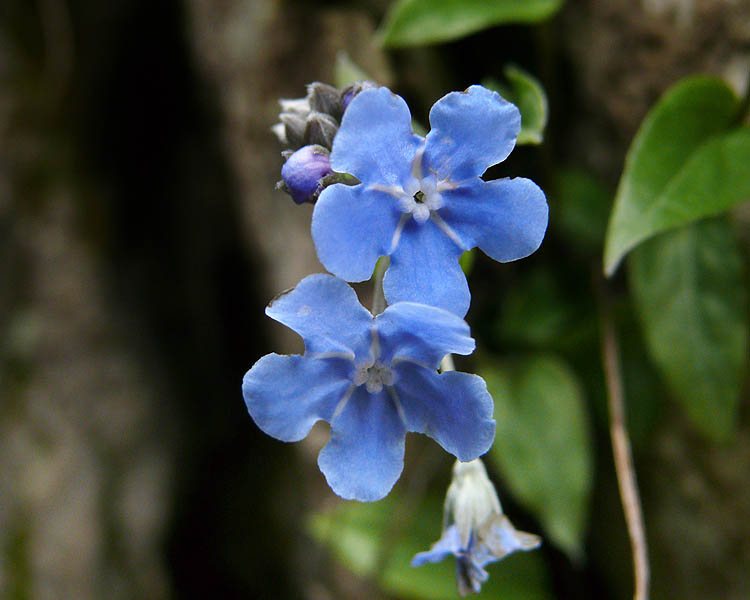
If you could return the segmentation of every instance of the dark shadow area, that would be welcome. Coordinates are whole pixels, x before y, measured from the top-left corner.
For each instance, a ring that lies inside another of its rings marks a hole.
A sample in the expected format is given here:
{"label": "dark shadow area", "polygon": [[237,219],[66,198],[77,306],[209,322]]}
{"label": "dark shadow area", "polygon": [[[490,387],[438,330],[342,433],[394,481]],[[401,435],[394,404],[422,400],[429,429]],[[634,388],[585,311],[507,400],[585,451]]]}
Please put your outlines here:
{"label": "dark shadow area", "polygon": [[166,553],[176,598],[296,597],[283,560],[290,536],[278,532],[294,525],[293,514],[278,520],[277,499],[258,490],[273,488],[290,449],[261,434],[248,418],[240,391],[241,377],[267,346],[263,315],[247,310],[251,299],[269,297],[259,263],[247,257],[251,243],[241,239],[236,192],[219,137],[222,122],[212,90],[197,77],[184,34],[186,27],[181,2],[155,3],[134,1],[97,4],[82,2],[73,7],[78,57],[75,91],[72,96],[74,132],[82,152],[81,170],[93,174],[107,202],[98,218],[87,220],[103,227],[86,233],[103,244],[104,258],[110,265],[112,292],[118,306],[137,330],[140,357],[163,376],[169,396],[163,399],[176,419],[177,462]]}

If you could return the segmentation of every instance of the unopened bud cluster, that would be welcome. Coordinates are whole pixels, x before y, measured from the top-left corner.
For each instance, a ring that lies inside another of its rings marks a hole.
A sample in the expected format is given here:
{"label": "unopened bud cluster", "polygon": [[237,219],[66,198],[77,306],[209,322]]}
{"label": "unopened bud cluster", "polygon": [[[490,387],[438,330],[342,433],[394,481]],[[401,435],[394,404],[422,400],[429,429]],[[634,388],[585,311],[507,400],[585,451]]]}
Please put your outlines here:
{"label": "unopened bud cluster", "polygon": [[329,155],[344,112],[354,96],[364,89],[376,86],[370,82],[360,82],[352,84],[341,90],[321,82],[315,82],[308,85],[305,98],[291,99],[283,99],[279,101],[282,110],[279,116],[280,122],[273,126],[272,130],[282,144],[288,147],[281,154],[287,160],[282,168],[282,180],[278,182],[277,187],[289,193],[297,204],[308,202],[314,203],[320,193],[327,185],[341,181],[330,168]]}

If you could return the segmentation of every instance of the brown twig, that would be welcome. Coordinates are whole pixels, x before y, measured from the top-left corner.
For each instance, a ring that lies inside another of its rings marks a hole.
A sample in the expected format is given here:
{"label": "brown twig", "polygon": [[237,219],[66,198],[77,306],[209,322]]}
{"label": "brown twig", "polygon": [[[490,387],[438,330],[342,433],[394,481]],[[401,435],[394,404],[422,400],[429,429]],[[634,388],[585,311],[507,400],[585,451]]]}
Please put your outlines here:
{"label": "brown twig", "polygon": [[620,493],[632,549],[634,574],[634,600],[647,600],[649,596],[649,570],[647,544],[641,505],[626,422],[624,389],[621,374],[616,331],[612,313],[611,302],[605,282],[597,270],[596,278],[600,313],[602,344],[602,358],[606,381],[610,422],[610,431],[616,471]]}

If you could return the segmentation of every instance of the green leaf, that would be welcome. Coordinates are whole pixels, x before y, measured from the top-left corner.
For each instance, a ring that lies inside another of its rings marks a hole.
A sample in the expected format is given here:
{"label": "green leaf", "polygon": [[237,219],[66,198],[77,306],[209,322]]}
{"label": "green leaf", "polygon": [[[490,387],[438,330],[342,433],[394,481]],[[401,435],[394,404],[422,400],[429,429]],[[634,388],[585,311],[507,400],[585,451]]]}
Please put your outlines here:
{"label": "green leaf", "polygon": [[428,44],[461,38],[486,28],[505,23],[532,23],[541,21],[553,15],[562,6],[562,0],[399,0],[391,6],[381,30],[383,45],[395,47]]}
{"label": "green leaf", "polygon": [[565,237],[570,244],[583,250],[600,252],[604,240],[611,200],[611,195],[598,180],[584,170],[572,168],[563,168],[556,175],[551,204],[556,216],[550,221]]}
{"label": "green leaf", "polygon": [[646,242],[632,253],[628,261],[630,285],[636,307],[641,319],[648,348],[655,364],[697,428],[714,439],[726,439],[735,428],[747,342],[746,294],[741,254],[732,231],[724,218],[706,221],[664,234]]}
{"label": "green leaf", "polygon": [[353,61],[345,51],[340,51],[336,57],[334,68],[334,86],[340,89],[344,88],[352,83],[365,80],[376,81],[371,77]]}
{"label": "green leaf", "polygon": [[[312,515],[308,525],[312,537],[329,548],[340,563],[359,576],[376,579],[386,592],[398,597],[431,600],[453,600],[457,597],[454,560],[449,558],[440,563],[414,568],[409,564],[416,553],[427,549],[441,536],[442,500],[436,497],[430,498],[404,521],[399,522],[399,508],[404,505],[394,492],[387,499],[376,503],[343,502],[334,509]],[[541,554],[534,552],[513,554],[498,564],[487,566],[490,576],[479,597],[501,597],[507,600],[551,600],[550,583]]]}
{"label": "green leaf", "polygon": [[509,290],[502,303],[501,316],[496,325],[496,331],[504,344],[522,344],[538,346],[554,344],[564,333],[566,327],[570,327],[574,317],[574,308],[562,289],[558,280],[551,270],[538,268],[530,271],[520,278]]}
{"label": "green leaf", "polygon": [[522,125],[516,144],[538,144],[542,142],[548,116],[548,104],[546,95],[540,82],[534,77],[515,65],[507,65],[503,71],[509,85],[502,84],[491,78],[486,79],[481,83],[485,87],[496,91],[519,108],[522,119]]}
{"label": "green leaf", "polygon": [[[622,298],[620,306],[615,309],[615,325],[619,334],[618,345],[622,376],[626,399],[625,408],[628,430],[633,450],[636,454],[641,450],[646,450],[650,437],[657,424],[665,406],[669,404],[667,400],[668,392],[665,383],[650,358],[632,299],[628,302],[626,298]],[[602,427],[609,428],[609,411],[603,379],[602,382],[601,401],[603,409]]]}
{"label": "green leaf", "polygon": [[575,558],[581,557],[593,472],[592,450],[588,420],[579,381],[565,362],[551,356],[537,356],[512,365],[485,366],[481,372],[495,401],[496,439],[489,455],[500,470],[514,494],[541,522],[549,539]]}
{"label": "green leaf", "polygon": [[605,274],[611,275],[625,254],[638,244],[656,234],[727,210],[737,203],[750,197],[750,129],[729,131],[740,105],[733,91],[720,79],[698,76],[683,80],[665,94],[645,119],[630,148],[618,189],[608,229],[604,257]]}
{"label": "green leaf", "polygon": [[385,507],[391,504],[391,509],[395,509],[390,498],[377,503],[367,503],[345,502],[341,504],[334,510],[312,514],[309,519],[308,528],[311,536],[317,541],[329,547],[340,562],[355,574],[362,577],[372,576],[377,568],[379,557],[379,549],[385,525]]}

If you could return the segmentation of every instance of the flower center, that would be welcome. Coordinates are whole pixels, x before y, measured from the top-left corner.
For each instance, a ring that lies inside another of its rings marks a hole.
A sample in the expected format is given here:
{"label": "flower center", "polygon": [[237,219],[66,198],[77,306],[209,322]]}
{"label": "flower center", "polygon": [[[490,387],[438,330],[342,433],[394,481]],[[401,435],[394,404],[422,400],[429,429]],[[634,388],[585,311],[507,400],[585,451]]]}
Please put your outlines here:
{"label": "flower center", "polygon": [[[443,192],[456,189],[457,185],[447,180],[438,181],[434,172],[424,173],[422,164],[424,151],[424,146],[416,152],[412,164],[411,177],[402,185],[374,183],[369,185],[367,189],[383,192],[397,199],[401,211],[407,215],[411,215],[417,223],[422,224],[429,220],[432,215],[435,221],[442,220],[437,214],[438,210],[444,206]],[[402,218],[394,243],[396,243],[406,220]]]}
{"label": "flower center", "polygon": [[399,197],[401,211],[405,213],[410,213],[418,223],[424,223],[429,219],[431,212],[440,209],[443,205],[443,199],[438,191],[434,176],[428,176],[420,179],[414,178],[404,187],[404,194]]}
{"label": "flower center", "polygon": [[354,384],[358,386],[365,385],[368,393],[377,393],[381,391],[384,385],[393,385],[393,373],[390,367],[378,361],[372,361],[370,362],[362,363],[356,367],[354,378]]}

